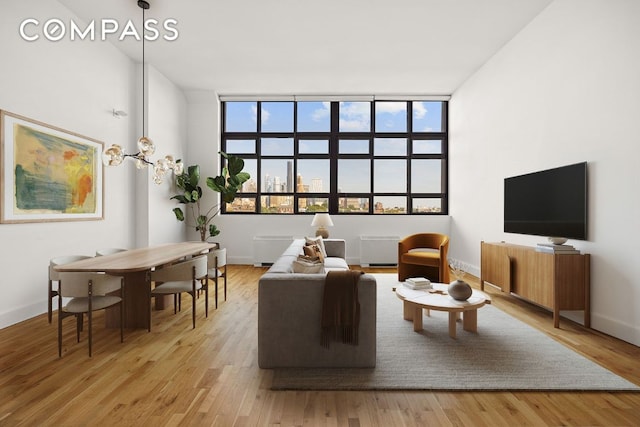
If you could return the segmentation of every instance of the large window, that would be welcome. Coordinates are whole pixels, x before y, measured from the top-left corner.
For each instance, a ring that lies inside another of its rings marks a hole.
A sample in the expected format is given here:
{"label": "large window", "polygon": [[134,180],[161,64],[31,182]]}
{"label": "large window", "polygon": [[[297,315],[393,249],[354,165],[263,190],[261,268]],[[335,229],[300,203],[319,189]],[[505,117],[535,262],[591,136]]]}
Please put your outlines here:
{"label": "large window", "polygon": [[334,214],[448,214],[447,185],[447,101],[380,101],[222,101],[222,150],[245,159],[245,170],[251,174],[237,200],[222,208],[228,213],[289,214],[323,212]]}

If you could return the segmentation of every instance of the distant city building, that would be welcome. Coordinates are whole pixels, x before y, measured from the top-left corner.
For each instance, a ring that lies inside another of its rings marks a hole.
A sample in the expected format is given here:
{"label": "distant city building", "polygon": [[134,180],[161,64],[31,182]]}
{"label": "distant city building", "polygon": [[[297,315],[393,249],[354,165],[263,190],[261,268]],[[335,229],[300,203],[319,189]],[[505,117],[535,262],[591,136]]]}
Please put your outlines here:
{"label": "distant city building", "polygon": [[[305,186],[304,184],[302,175],[298,174],[297,176],[296,185],[296,190],[298,193],[303,192],[308,192],[308,186]],[[306,188],[307,190],[304,189]]]}
{"label": "distant city building", "polygon": [[321,178],[312,178],[311,183],[311,192],[323,192],[323,182]]}
{"label": "distant city building", "polygon": [[291,161],[287,161],[287,171],[286,188],[286,192],[293,192],[294,190],[293,185],[294,187],[293,168],[293,162]]}
{"label": "distant city building", "polygon": [[247,193],[253,193],[257,192],[257,185],[256,181],[252,178],[251,178],[243,184],[242,188],[242,192]]}
{"label": "distant city building", "polygon": [[265,174],[264,185],[264,191],[268,193],[271,192],[272,192],[272,185],[269,174],[267,174],[269,173]]}

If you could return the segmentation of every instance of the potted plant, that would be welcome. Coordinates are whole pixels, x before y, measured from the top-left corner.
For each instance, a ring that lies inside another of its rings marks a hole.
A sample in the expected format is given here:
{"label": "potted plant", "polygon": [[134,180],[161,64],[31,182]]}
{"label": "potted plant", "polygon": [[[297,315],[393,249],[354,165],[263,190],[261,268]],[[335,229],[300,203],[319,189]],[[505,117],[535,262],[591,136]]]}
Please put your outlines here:
{"label": "potted plant", "polygon": [[[220,152],[219,154],[226,159],[227,165],[222,169],[222,173],[215,177],[207,177],[206,184],[210,189],[219,193],[221,198],[220,204],[216,204],[204,212],[201,203],[203,191],[199,184],[200,178],[200,169],[198,165],[189,166],[182,174],[176,177],[176,185],[183,193],[170,197],[185,205],[185,209],[189,211],[194,224],[195,230],[199,232],[202,242],[208,238],[217,236],[220,232],[216,225],[212,223],[213,218],[220,212],[220,205],[224,203],[230,203],[234,201],[238,192],[246,181],[250,178],[250,174],[243,171],[244,165],[244,160],[236,156]],[[173,211],[178,221],[185,221],[185,213],[181,207],[175,207]]]}

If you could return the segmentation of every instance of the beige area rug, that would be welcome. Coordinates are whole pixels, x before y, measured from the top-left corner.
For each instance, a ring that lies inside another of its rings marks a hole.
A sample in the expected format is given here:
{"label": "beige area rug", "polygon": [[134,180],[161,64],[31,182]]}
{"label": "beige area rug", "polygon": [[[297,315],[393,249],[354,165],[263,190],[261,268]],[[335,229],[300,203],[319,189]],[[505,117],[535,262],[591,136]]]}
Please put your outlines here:
{"label": "beige area rug", "polygon": [[273,390],[503,390],[560,391],[640,391],[639,387],[551,339],[541,332],[489,305],[478,310],[478,333],[465,332],[458,323],[457,339],[451,339],[448,334],[447,313],[432,311],[430,317],[423,317],[424,329],[421,333],[413,331],[412,323],[403,319],[401,302],[392,291],[392,287],[397,285],[395,274],[376,274],[378,285],[377,332],[377,366],[372,369],[275,369],[272,385]]}

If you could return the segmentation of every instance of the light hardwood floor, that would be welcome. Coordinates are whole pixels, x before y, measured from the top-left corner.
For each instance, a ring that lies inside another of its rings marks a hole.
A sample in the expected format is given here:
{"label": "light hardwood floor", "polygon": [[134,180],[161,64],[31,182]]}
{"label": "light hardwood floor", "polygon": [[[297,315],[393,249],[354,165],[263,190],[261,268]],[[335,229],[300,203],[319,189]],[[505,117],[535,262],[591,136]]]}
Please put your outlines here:
{"label": "light hardwood floor", "polygon": [[[118,331],[105,329],[99,317],[94,326],[93,358],[88,358],[86,331],[80,343],[76,343],[74,318],[64,320],[63,357],[57,358],[56,323],[49,325],[45,314],[0,331],[0,426],[172,425],[265,426],[418,426],[433,425],[456,426],[523,426],[527,425],[640,426],[640,393],[562,392],[393,392],[269,391],[272,371],[257,368],[257,281],[265,268],[229,265],[229,291],[227,302],[221,301],[216,311],[210,303],[209,319],[205,319],[203,297],[198,300],[196,330],[191,329],[190,302],[176,316],[171,309],[152,312],[152,332],[125,330],[125,342],[120,344]],[[640,348],[562,319],[560,329],[553,329],[550,313],[490,289],[495,306],[547,333],[553,338],[631,381],[640,385]],[[391,269],[364,269],[373,272],[395,272]]]}

